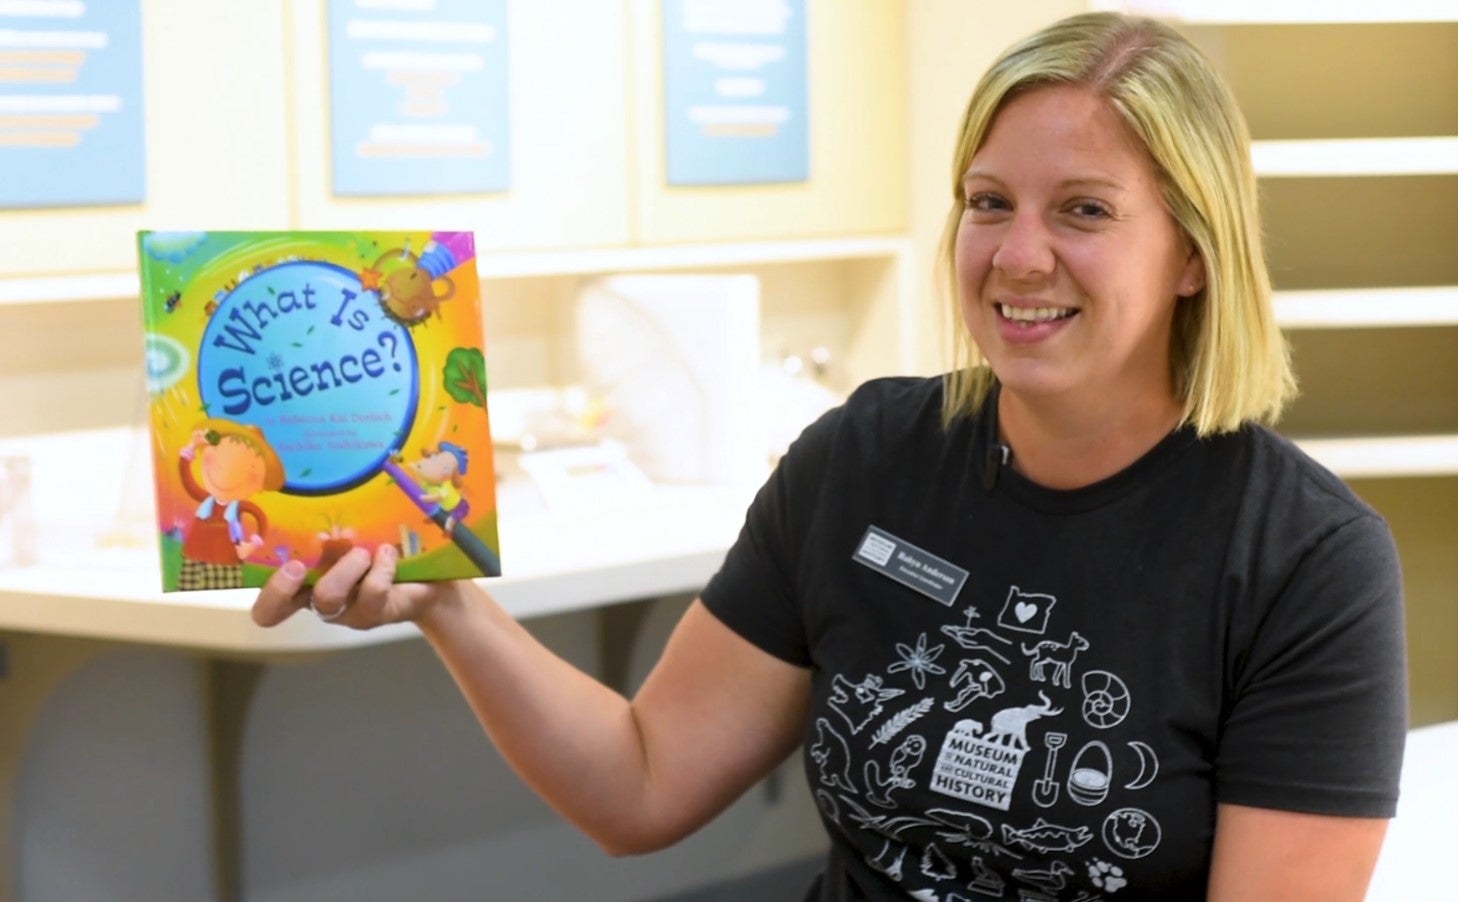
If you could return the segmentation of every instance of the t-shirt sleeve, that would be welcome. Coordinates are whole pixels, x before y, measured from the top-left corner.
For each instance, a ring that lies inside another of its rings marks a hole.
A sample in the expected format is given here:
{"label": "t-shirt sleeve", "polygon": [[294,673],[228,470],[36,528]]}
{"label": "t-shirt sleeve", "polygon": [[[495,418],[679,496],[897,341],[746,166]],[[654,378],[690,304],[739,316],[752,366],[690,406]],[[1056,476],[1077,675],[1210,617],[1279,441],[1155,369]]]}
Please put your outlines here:
{"label": "t-shirt sleeve", "polygon": [[704,588],[700,597],[710,612],[741,636],[768,653],[797,666],[810,666],[810,653],[796,587],[797,563],[815,506],[814,499],[820,488],[829,447],[844,411],[837,407],[814,422],[793,442],[751,504],[738,537],[726,555],[725,563]]}
{"label": "t-shirt sleeve", "polygon": [[1394,542],[1384,520],[1366,512],[1332,531],[1302,556],[1256,630],[1250,653],[1238,671],[1216,761],[1216,798],[1222,802],[1330,815],[1388,817],[1394,815],[1407,723],[1406,661],[1400,569]]}

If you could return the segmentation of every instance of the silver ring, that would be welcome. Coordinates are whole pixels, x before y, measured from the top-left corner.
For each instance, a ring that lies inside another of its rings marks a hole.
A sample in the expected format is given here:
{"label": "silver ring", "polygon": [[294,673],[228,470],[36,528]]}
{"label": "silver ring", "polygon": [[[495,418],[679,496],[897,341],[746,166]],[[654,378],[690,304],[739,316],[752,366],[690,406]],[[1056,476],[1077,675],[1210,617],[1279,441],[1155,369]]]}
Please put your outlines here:
{"label": "silver ring", "polygon": [[329,623],[337,620],[345,614],[349,606],[348,601],[336,611],[329,612],[325,612],[316,607],[314,595],[311,590],[308,596],[307,607],[323,622]]}

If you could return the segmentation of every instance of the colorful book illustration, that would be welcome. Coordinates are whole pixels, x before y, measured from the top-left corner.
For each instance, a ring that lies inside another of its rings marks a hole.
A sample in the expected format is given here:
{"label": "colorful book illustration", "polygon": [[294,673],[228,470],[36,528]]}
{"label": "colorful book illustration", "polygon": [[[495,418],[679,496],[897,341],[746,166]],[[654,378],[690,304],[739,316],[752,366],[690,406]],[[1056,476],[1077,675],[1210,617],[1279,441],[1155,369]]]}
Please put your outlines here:
{"label": "colorful book illustration", "polygon": [[298,559],[309,565],[311,581],[351,548],[393,544],[400,550],[399,581],[421,581],[501,575],[479,286],[472,235],[466,232],[142,232],[138,235],[155,482],[164,591],[260,586],[282,563]]}

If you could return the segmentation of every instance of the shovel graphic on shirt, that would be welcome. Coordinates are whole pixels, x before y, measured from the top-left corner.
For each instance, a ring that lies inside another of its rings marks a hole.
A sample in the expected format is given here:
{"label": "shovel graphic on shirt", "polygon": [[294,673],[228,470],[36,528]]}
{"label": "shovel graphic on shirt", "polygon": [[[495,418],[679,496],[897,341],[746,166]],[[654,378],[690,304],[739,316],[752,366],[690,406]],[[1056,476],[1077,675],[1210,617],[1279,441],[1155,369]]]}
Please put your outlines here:
{"label": "shovel graphic on shirt", "polygon": [[1053,776],[1055,770],[1058,750],[1065,744],[1068,735],[1058,732],[1050,732],[1044,735],[1044,743],[1048,751],[1043,778],[1035,781],[1033,796],[1035,803],[1041,807],[1047,808],[1055,804],[1061,789]]}

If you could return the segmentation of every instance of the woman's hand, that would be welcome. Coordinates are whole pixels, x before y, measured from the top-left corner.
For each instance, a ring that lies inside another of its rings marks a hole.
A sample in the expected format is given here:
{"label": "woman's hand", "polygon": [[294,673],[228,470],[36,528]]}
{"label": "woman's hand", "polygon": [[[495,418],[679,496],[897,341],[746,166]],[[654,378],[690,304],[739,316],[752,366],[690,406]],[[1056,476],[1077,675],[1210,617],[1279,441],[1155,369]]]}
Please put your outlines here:
{"label": "woman's hand", "polygon": [[432,606],[460,596],[452,582],[414,583],[394,583],[398,552],[392,545],[381,545],[372,556],[365,549],[356,547],[348,552],[320,577],[312,588],[304,585],[307,568],[301,561],[290,561],[276,571],[260,591],[251,611],[254,622],[265,627],[277,625],[299,611],[311,607],[323,619],[361,630],[392,623],[417,620]]}

